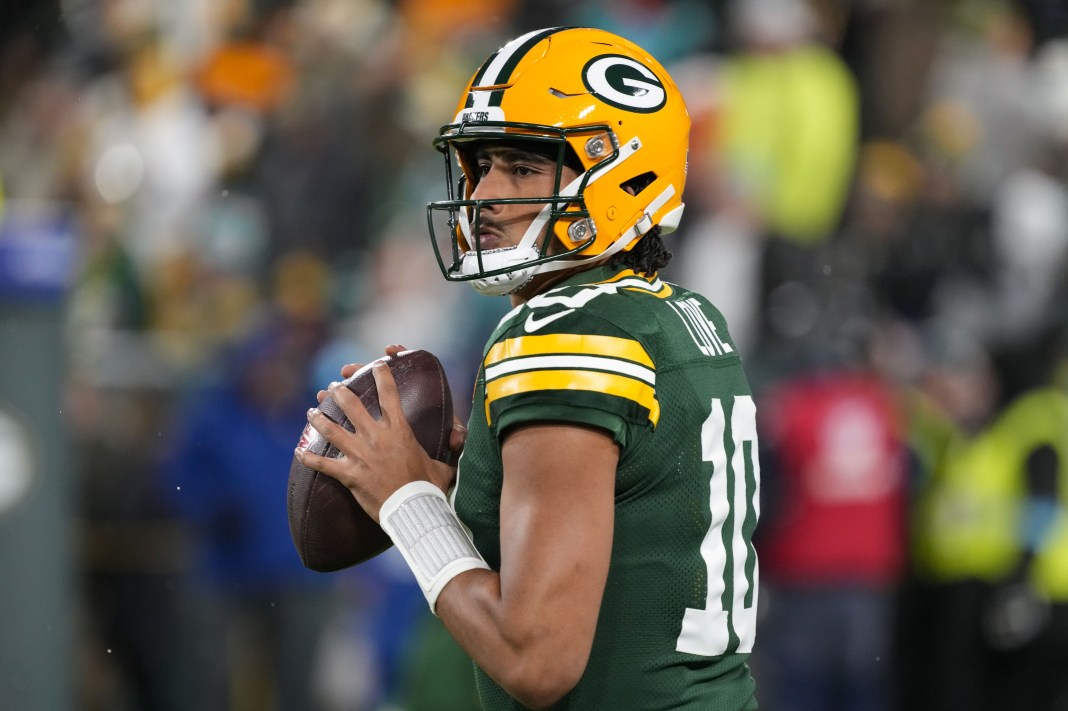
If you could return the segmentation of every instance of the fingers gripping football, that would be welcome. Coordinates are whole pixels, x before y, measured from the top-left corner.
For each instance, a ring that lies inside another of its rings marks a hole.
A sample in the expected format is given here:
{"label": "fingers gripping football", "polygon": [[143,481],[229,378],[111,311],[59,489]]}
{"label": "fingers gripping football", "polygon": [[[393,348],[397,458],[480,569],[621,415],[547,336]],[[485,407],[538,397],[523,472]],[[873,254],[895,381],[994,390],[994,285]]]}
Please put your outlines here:
{"label": "fingers gripping football", "polygon": [[[287,508],[291,533],[302,562],[311,569],[324,572],[342,569],[374,557],[393,544],[377,522],[382,500],[412,478],[421,477],[446,491],[454,475],[447,462],[455,463],[463,438],[456,425],[448,382],[441,362],[426,350],[407,350],[400,346],[389,346],[380,361],[388,365],[390,379],[380,394],[377,381],[382,379],[371,365],[348,364],[341,369],[342,382],[317,394],[317,413],[310,413],[291,463],[287,488]],[[430,459],[429,464],[411,451],[407,438],[412,436]],[[397,450],[405,454],[398,461]]]}
{"label": "fingers gripping football", "polygon": [[309,468],[317,470],[334,478],[351,491],[364,510],[376,521],[382,504],[394,491],[413,480],[428,480],[444,489],[450,475],[438,470],[445,465],[433,461],[416,439],[411,427],[404,416],[396,384],[389,367],[379,362],[372,367],[381,410],[381,419],[374,419],[359,398],[341,384],[332,385],[329,392],[351,423],[353,431],[336,424],[317,408],[309,410],[308,422],[344,456],[335,459],[304,452],[300,453],[302,463]]}

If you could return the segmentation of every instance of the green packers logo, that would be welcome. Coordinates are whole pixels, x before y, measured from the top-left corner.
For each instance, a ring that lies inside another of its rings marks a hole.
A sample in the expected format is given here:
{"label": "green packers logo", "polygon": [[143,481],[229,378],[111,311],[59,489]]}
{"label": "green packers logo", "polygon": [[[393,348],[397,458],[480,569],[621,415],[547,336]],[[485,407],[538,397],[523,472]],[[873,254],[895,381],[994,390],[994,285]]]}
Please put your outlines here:
{"label": "green packers logo", "polygon": [[666,102],[666,92],[661,81],[649,68],[638,62],[625,56],[613,54],[598,56],[588,62],[583,69],[582,77],[586,88],[605,102],[620,109],[644,113],[649,113],[659,110]]}

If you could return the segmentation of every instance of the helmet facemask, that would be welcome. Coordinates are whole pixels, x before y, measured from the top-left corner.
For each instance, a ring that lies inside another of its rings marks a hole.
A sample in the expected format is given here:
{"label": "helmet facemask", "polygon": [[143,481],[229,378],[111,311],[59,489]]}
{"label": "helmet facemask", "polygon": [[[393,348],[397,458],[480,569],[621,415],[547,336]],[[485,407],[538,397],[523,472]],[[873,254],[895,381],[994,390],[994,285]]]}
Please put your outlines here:
{"label": "helmet facemask", "polygon": [[[489,294],[507,294],[523,286],[535,274],[574,266],[564,260],[579,255],[593,243],[596,237],[596,228],[585,205],[584,189],[601,169],[618,155],[613,135],[607,126],[583,127],[580,131],[501,122],[497,124],[451,125],[445,127],[433,144],[444,156],[449,199],[428,203],[428,224],[439,265],[446,279],[453,281],[471,281],[478,291]],[[546,157],[556,165],[552,192],[548,195],[510,198],[471,199],[479,176],[475,154],[479,146],[486,143],[512,146]],[[542,206],[517,245],[505,248],[483,249],[479,241],[482,210],[486,205],[537,205]],[[593,136],[605,147],[588,170],[577,157],[572,144],[593,142]],[[565,165],[579,173],[568,185],[563,185]],[[460,177],[454,178],[455,168],[460,169]]]}

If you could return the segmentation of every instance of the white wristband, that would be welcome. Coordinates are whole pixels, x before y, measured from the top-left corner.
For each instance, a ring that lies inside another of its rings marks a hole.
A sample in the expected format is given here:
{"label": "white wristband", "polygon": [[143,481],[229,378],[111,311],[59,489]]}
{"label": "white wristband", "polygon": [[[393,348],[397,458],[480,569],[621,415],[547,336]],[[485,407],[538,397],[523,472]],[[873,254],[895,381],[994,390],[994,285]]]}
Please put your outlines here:
{"label": "white wristband", "polygon": [[444,586],[459,574],[474,569],[490,569],[467,534],[453,509],[440,489],[428,481],[415,481],[402,486],[383,503],[379,516],[381,526],[393,541],[414,573],[432,611],[436,616],[436,601]]}

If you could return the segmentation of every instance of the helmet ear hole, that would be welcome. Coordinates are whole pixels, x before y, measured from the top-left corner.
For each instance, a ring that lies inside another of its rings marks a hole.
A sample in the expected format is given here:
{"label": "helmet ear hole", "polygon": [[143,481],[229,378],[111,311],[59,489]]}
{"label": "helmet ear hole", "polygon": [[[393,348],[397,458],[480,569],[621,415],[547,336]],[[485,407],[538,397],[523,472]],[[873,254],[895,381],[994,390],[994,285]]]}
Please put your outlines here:
{"label": "helmet ear hole", "polygon": [[620,188],[632,195],[638,195],[658,178],[654,171],[649,171],[640,174],[629,179],[620,184]]}

